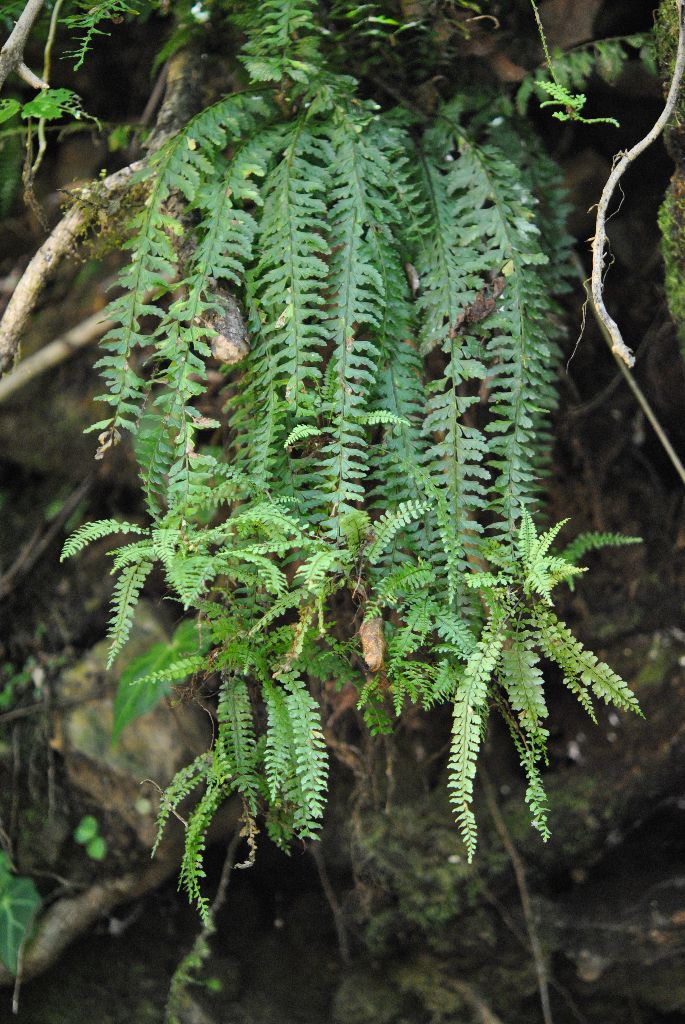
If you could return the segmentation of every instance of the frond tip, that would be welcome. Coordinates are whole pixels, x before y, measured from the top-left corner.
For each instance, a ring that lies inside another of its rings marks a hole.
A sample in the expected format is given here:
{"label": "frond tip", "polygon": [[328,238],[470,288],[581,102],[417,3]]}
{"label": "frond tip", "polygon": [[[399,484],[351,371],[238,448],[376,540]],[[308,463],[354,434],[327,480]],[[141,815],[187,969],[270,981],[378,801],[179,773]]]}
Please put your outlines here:
{"label": "frond tip", "polygon": [[71,535],[64,544],[60,558],[61,562],[78,553],[91,543],[110,535],[118,533],[126,534],[130,533],[145,534],[146,530],[138,525],[116,520],[110,519],[88,523],[82,526]]}

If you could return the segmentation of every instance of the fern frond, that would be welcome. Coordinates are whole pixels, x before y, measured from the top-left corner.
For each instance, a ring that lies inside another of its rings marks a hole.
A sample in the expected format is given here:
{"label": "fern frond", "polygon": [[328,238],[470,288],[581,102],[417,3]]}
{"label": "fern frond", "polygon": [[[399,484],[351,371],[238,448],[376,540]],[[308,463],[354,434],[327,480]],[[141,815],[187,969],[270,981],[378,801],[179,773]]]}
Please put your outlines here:
{"label": "fern frond", "polygon": [[487,372],[478,341],[470,330],[458,333],[459,318],[481,289],[490,263],[472,244],[481,231],[478,196],[473,196],[473,176],[468,184],[469,194],[459,195],[460,181],[455,181],[451,166],[446,160],[450,143],[442,131],[432,130],[423,142],[427,152],[422,159],[422,185],[431,216],[424,227],[424,238],[417,265],[422,288],[417,304],[424,323],[422,347],[427,352],[439,344],[447,360],[443,375],[430,386],[428,412],[424,422],[424,433],[429,442],[425,463],[433,485],[440,493],[435,507],[438,544],[433,545],[431,557],[435,564],[445,564],[448,602],[455,601],[460,613],[476,607],[462,585],[469,553],[477,554],[482,527],[475,515],[487,501],[485,487],[490,475],[484,465],[488,445],[482,430],[465,420],[469,409],[478,399],[462,392],[474,382],[485,378]]}
{"label": "fern frond", "polygon": [[122,571],[115,585],[112,600],[112,613],[109,623],[108,637],[110,641],[110,647],[106,664],[107,668],[111,667],[112,663],[125,644],[131,628],[134,612],[143,586],[153,567],[152,563],[147,560],[127,565]]}
{"label": "fern frond", "polygon": [[143,534],[147,531],[138,525],[110,519],[108,520],[101,520],[85,524],[77,530],[68,538],[63,547],[60,559],[62,561],[76,554],[93,542],[116,533],[126,534],[131,533]]}
{"label": "fern frond", "polygon": [[373,525],[374,539],[367,552],[367,557],[369,564],[373,565],[377,563],[383,553],[393,541],[398,533],[414,522],[420,519],[430,507],[430,502],[408,501],[399,503],[395,509],[384,513]]}
{"label": "fern frond", "polygon": [[215,763],[221,774],[245,798],[252,813],[256,813],[259,784],[257,771],[258,751],[252,717],[252,710],[245,679],[228,676],[222,684],[217,710],[219,728],[216,742]]}
{"label": "fern frond", "polygon": [[584,648],[571,632],[550,610],[537,608],[534,614],[534,621],[539,631],[539,641],[545,654],[560,666],[568,678],[578,680],[584,687],[588,687],[607,704],[613,704],[619,708],[641,714],[638,701],[626,682],[604,663],[599,661],[593,653]]}
{"label": "fern frond", "polygon": [[199,755],[178,771],[162,795],[157,820],[157,833],[152,852],[153,857],[161,841],[170,816],[189,794],[207,777],[211,763],[211,754],[204,753]]}
{"label": "fern frond", "polygon": [[248,31],[248,39],[240,57],[253,82],[278,82],[287,77],[298,83],[307,84],[315,76],[320,65],[319,44],[320,28],[315,19],[316,6],[313,0],[264,0],[257,9],[250,3],[241,5],[245,10],[238,22]]}
{"label": "fern frond", "polygon": [[577,565],[580,560],[586,553],[606,547],[624,546],[642,543],[642,538],[629,536],[608,532],[588,532],[579,535],[559,553],[562,557],[572,564]]}
{"label": "fern frond", "polygon": [[486,704],[489,686],[501,653],[504,637],[495,624],[490,624],[484,631],[467,663],[457,688],[454,706],[451,751],[449,762],[449,779],[450,801],[466,847],[468,859],[472,860],[476,848],[477,832],[472,806],[474,781],[476,773],[476,765],[487,708]]}
{"label": "fern frond", "polygon": [[289,434],[284,443],[283,447],[287,449],[290,448],[304,440],[314,437],[318,437],[322,435],[322,431],[313,424],[300,423]]}
{"label": "fern frond", "polygon": [[280,687],[269,682],[264,685],[263,691],[268,719],[264,760],[266,781],[271,802],[275,803],[288,789],[293,772],[292,765],[292,725],[285,699],[286,695]]}
{"label": "fern frond", "polygon": [[[134,16],[139,14],[141,4],[132,5],[124,0],[102,0],[95,4],[82,4],[85,10],[67,15],[62,19],[68,27],[77,31],[80,35],[75,49],[65,53],[65,57],[71,58],[76,61],[72,69],[77,72],[84,63],[87,54],[94,44],[95,37],[110,35],[107,31],[100,27],[103,22],[121,20],[125,15]],[[150,6],[143,0],[143,6]]]}
{"label": "fern frond", "polygon": [[531,638],[524,633],[519,633],[502,652],[501,663],[501,682],[508,695],[513,710],[517,713],[520,724],[526,734],[535,742],[541,740],[543,747],[547,734],[540,724],[548,715],[543,686],[543,676],[539,666],[539,658],[532,646]]}
{"label": "fern frond", "polygon": [[365,619],[370,619],[378,616],[383,607],[394,607],[403,597],[426,589],[435,582],[434,572],[427,564],[420,562],[416,564],[410,563],[397,568],[380,580],[372,596],[367,603]]}
{"label": "fern frond", "polygon": [[210,774],[208,783],[205,791],[189,816],[179,878],[179,887],[185,890],[189,900],[195,903],[204,923],[208,921],[209,901],[202,893],[201,884],[205,877],[204,858],[208,831],[213,818],[226,797],[227,792],[223,785],[215,781]]}
{"label": "fern frond", "polygon": [[321,728],[319,707],[300,678],[292,675],[286,685],[289,691],[285,698],[285,706],[289,717],[292,736],[292,759],[294,770],[293,782],[296,792],[290,791],[290,797],[296,796],[293,826],[300,838],[315,838],[323,812],[327,778],[327,762],[326,747]]}

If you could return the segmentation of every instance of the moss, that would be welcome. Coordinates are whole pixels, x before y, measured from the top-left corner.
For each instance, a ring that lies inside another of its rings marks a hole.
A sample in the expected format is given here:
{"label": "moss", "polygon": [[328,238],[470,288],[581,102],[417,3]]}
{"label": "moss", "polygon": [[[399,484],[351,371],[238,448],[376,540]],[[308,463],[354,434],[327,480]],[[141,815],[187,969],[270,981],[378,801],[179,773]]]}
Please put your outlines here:
{"label": "moss", "polygon": [[404,1014],[404,999],[395,987],[382,977],[371,972],[357,971],[345,978],[339,987],[334,997],[331,1016],[335,1024],[368,1024],[371,1020],[377,1024],[399,1024]]}
{"label": "moss", "polygon": [[[659,215],[659,225],[662,237],[662,251],[665,267],[665,285],[668,304],[671,314],[679,329],[681,348],[685,356],[685,90],[681,89],[675,112],[665,134],[666,145],[676,164],[676,170]],[[655,32],[657,60],[665,93],[670,83],[674,64],[678,36],[678,12],[676,4],[669,0],[662,0],[656,17]]]}
{"label": "moss", "polygon": [[369,815],[364,821],[363,835],[357,841],[356,860],[362,885],[369,898],[365,912],[366,942],[374,954],[384,953],[402,943],[418,938],[435,950],[448,951],[454,944],[453,926],[459,916],[474,906],[480,895],[481,883],[475,868],[467,864],[462,844],[448,808],[412,804],[394,808],[390,815]]}
{"label": "moss", "polygon": [[678,171],[673,177],[668,191],[659,213],[659,225],[662,237],[662,252],[665,268],[665,287],[668,304],[672,317],[678,326],[682,352],[685,354],[685,175]]}
{"label": "moss", "polygon": [[471,1019],[462,997],[452,982],[450,972],[436,962],[424,956],[420,956],[395,970],[393,977],[401,991],[412,995],[419,1000],[423,1007],[430,1012],[432,1024],[449,1021],[450,1024]]}
{"label": "moss", "polygon": [[[675,61],[679,32],[679,18],[677,5],[671,0],[662,0],[655,21],[655,39],[657,63],[665,94],[669,88]],[[673,127],[685,126],[685,94],[681,91],[672,123]]]}
{"label": "moss", "polygon": [[123,192],[113,194],[102,187],[102,183],[98,181],[88,188],[84,198],[77,189],[69,195],[64,207],[65,211],[74,208],[80,209],[83,215],[77,236],[80,244],[79,256],[83,261],[90,260],[99,261],[108,253],[122,248],[130,236],[130,225],[133,215],[144,205],[149,190],[147,182],[133,184]]}

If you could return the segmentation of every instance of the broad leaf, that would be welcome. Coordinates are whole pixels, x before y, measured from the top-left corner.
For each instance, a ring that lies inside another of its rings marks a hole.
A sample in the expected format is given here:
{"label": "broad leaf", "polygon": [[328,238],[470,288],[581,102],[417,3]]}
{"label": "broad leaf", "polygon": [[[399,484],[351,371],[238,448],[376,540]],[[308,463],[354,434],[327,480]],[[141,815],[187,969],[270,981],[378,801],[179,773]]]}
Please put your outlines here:
{"label": "broad leaf", "polygon": [[35,913],[42,901],[31,879],[10,874],[4,855],[0,864],[0,959],[11,972],[16,974],[17,968],[18,953],[30,927]]}
{"label": "broad leaf", "polygon": [[114,705],[114,717],[112,743],[116,743],[124,727],[150,710],[171,690],[173,684],[181,681],[202,665],[202,647],[195,621],[189,620],[183,622],[176,630],[172,639],[155,644],[148,651],[131,661],[121,675]]}

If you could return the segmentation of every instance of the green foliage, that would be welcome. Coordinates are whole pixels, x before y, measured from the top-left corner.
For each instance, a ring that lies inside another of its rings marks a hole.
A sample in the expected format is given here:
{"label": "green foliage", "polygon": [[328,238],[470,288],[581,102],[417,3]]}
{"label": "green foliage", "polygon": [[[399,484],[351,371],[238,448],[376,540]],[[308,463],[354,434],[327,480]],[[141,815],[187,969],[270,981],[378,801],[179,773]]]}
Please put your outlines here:
{"label": "green foliage", "polygon": [[48,121],[58,120],[66,116],[79,120],[85,116],[79,97],[72,91],[66,88],[48,88],[40,91],[30,100],[22,104],[19,100],[12,98],[6,98],[0,99],[0,124],[20,113],[23,119],[33,118]]}
{"label": "green foliage", "polygon": [[97,820],[91,815],[87,815],[82,818],[74,832],[74,840],[80,845],[84,846],[87,855],[93,860],[99,862],[105,859],[107,852],[107,844],[105,839],[99,833],[99,828]]}
{"label": "green foliage", "polygon": [[16,974],[19,952],[30,931],[36,913],[41,903],[41,899],[32,880],[12,873],[11,866],[6,854],[0,851],[0,959],[11,972]]}
{"label": "green foliage", "polygon": [[203,667],[202,646],[196,623],[192,621],[184,621],[176,630],[171,640],[155,644],[146,652],[131,661],[120,675],[114,706],[114,717],[111,742],[116,743],[123,729],[134,720],[149,711],[162,697],[167,695],[174,683],[180,683],[194,672]]}
{"label": "green foliage", "polygon": [[[141,5],[137,3],[135,7],[124,0],[106,0],[93,4],[86,0],[78,0],[74,5],[77,9],[75,13],[68,14],[62,19],[65,25],[77,33],[76,48],[65,55],[74,60],[74,70],[78,70],[82,65],[97,36],[106,36],[110,34],[100,27],[103,23],[122,20],[126,15],[135,16],[139,14]],[[152,5],[148,2],[143,2],[142,6],[148,8]]]}
{"label": "green foliage", "polygon": [[528,782],[527,798],[533,824],[547,839],[546,802],[540,774],[540,763],[545,764],[548,733],[542,724],[547,715],[542,676],[539,665],[541,654],[558,665],[564,674],[564,682],[594,719],[592,696],[625,710],[640,713],[637,701],[625,682],[581,645],[552,611],[552,589],[584,571],[562,555],[550,554],[550,549],[564,521],[538,536],[530,514],[523,509],[515,547],[492,541],[482,552],[492,568],[470,574],[467,585],[480,591],[487,607],[487,621],[479,643],[469,657],[456,691],[452,754],[450,763],[452,800],[470,859],[475,851],[475,820],[471,809],[476,762],[489,694],[510,727]]}
{"label": "green foliage", "polygon": [[575,121],[586,125],[595,124],[611,124],[616,127],[620,125],[615,118],[607,117],[587,118],[582,115],[582,110],[585,105],[587,97],[583,93],[572,94],[567,87],[555,81],[540,81],[538,86],[551,97],[540,104],[541,107],[558,106],[563,109],[553,111],[552,116],[562,121]]}
{"label": "green foliage", "polygon": [[[478,754],[492,707],[505,717],[523,768],[533,825],[546,837],[546,803],[541,776],[547,740],[543,658],[560,665],[567,684],[591,713],[593,696],[633,711],[636,702],[625,683],[579,644],[553,612],[553,589],[582,573],[573,560],[598,542],[580,540],[560,556],[550,551],[561,524],[538,536],[529,511],[539,502],[547,457],[561,334],[558,298],[567,289],[569,244],[559,174],[506,97],[455,95],[428,124],[362,97],[353,77],[339,72],[340,37],[321,21],[314,0],[230,5],[230,21],[245,32],[241,59],[251,85],[203,110],[150,158],[136,180],[148,197],[130,225],[129,249],[100,362],[108,414],[97,425],[100,458],[127,433],[133,434],[150,521],[147,528],[109,520],[83,527],[65,544],[64,557],[115,531],[138,536],[110,552],[114,582],[110,663],[126,640],[136,602],[154,565],[163,573],[168,595],[197,617],[201,632],[185,624],[169,646],[134,662],[119,691],[115,732],[186,676],[217,696],[217,730],[210,750],[179,771],[160,801],[159,836],[174,814],[186,827],[180,885],[207,916],[203,863],[209,825],[226,797],[240,797],[249,820],[260,814],[276,843],[317,836],[326,802],[327,756],[318,698],[323,684],[353,685],[371,731],[388,731],[407,702],[454,707],[449,792],[469,856],[477,844],[473,802]],[[251,352],[227,373],[225,423],[203,413],[215,315],[228,288],[245,310]],[[340,3],[333,14],[367,39],[397,29]]]}
{"label": "green foliage", "polygon": [[616,123],[613,118],[584,119],[580,113],[585,102],[584,90],[592,75],[597,75],[610,86],[616,82],[630,59],[637,55],[651,73],[655,73],[654,43],[651,34],[635,34],[594,41],[564,51],[556,49],[546,52],[546,63],[525,77],[517,92],[516,103],[519,113],[524,114],[532,96],[536,96],[542,105],[548,105],[550,101],[561,105],[564,109],[554,112],[553,116],[560,120],[575,120],[584,123]]}

